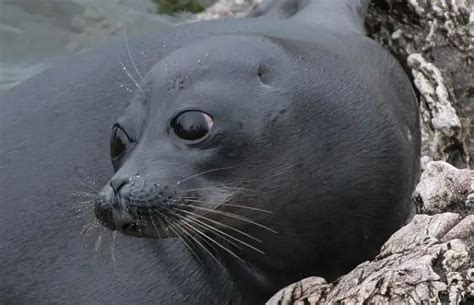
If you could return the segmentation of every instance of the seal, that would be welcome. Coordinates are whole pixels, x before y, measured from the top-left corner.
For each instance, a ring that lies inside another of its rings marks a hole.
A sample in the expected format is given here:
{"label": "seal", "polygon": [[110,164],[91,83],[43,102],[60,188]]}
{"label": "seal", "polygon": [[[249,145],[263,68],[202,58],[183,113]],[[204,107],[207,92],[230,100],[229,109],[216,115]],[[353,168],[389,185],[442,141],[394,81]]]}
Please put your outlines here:
{"label": "seal", "polygon": [[[416,99],[409,81],[398,63],[383,48],[363,35],[363,17],[369,1],[270,1],[253,14],[259,18],[231,19],[182,25],[171,31],[130,40],[130,50],[113,47],[83,54],[28,81],[3,95],[1,104],[2,134],[6,144],[0,148],[2,189],[1,238],[0,269],[5,270],[0,287],[2,301],[15,304],[32,303],[247,304],[261,304],[280,288],[307,276],[320,275],[332,280],[374,255],[385,240],[406,220],[410,211],[410,196],[418,176],[420,139]],[[74,243],[84,219],[71,216],[78,203],[69,197],[86,177],[91,177],[95,185],[104,185],[94,200],[93,211],[106,232],[119,232],[114,247],[116,262],[112,273],[88,263],[86,249]],[[124,74],[116,58],[130,58]],[[109,158],[115,171],[110,173]]]}

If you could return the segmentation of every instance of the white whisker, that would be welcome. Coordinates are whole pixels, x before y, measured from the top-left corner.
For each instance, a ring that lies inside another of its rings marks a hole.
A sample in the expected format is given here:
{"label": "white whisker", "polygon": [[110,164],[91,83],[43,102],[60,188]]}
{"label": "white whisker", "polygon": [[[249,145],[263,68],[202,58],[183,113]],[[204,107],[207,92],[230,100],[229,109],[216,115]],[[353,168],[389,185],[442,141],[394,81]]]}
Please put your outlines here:
{"label": "white whisker", "polygon": [[170,219],[171,223],[170,224],[170,228],[180,239],[185,245],[186,247],[197,260],[202,264],[202,262],[197,254],[192,248],[190,244],[188,244],[183,236],[179,234],[179,232],[172,227],[175,226],[176,226],[177,229],[181,230],[181,232],[183,232],[183,228],[176,222],[178,221],[172,221],[174,220]]}
{"label": "white whisker", "polygon": [[[197,244],[212,258],[222,267],[224,266],[221,263],[214,254],[207,249],[203,244],[190,233],[188,231],[184,231],[183,229],[183,233],[184,233],[187,235]],[[172,224],[167,221],[170,226]],[[166,222],[166,217],[165,220]]]}
{"label": "white whisker", "polygon": [[203,207],[199,207],[194,205],[179,204],[175,203],[177,205],[195,208],[196,209],[202,210],[213,213],[229,217],[234,219],[243,221],[248,223],[253,224],[264,229],[277,234],[277,231],[274,230],[266,226],[252,220],[246,217],[241,216],[233,213],[220,211],[218,210],[208,209]]}
{"label": "white whisker", "polygon": [[[178,215],[184,219],[191,220],[192,220],[196,223],[199,223],[201,227],[203,227],[219,233],[220,234],[225,236],[237,242],[254,250],[259,253],[264,254],[265,254],[263,251],[239,239],[233,236],[228,234],[217,228],[211,226],[201,221],[194,217],[187,215],[189,216],[185,217],[180,215]],[[235,244],[231,242],[234,246]]]}
{"label": "white whisker", "polygon": [[127,30],[125,25],[124,27],[124,31],[125,41],[126,47],[130,61],[136,73],[140,79],[143,85],[145,82],[145,81],[138,69],[138,68],[131,54],[127,34]]}
{"label": "white whisker", "polygon": [[115,247],[116,237],[117,231],[113,231],[112,235],[113,237],[113,239],[111,247],[111,256],[114,269],[115,271],[116,267],[116,262],[115,251]]}
{"label": "white whisker", "polygon": [[216,224],[234,231],[243,235],[257,242],[261,243],[262,241],[238,229],[225,224],[218,221],[213,220],[203,215],[200,215],[196,213],[193,213],[193,212],[180,209],[180,213],[181,212],[201,218],[205,220]]}
{"label": "white whisker", "polygon": [[[272,214],[273,212],[266,210],[258,208],[240,205],[234,204],[228,204],[220,203],[216,208],[216,209],[220,206],[225,206],[242,208],[251,210],[256,211]],[[190,199],[189,197],[183,197],[181,198],[188,200],[186,201],[201,203],[210,203],[212,204],[214,202],[211,202],[203,200]]]}
{"label": "white whisker", "polygon": [[178,181],[175,183],[178,185],[184,182],[197,177],[208,173],[223,170],[230,169],[233,167],[224,167],[220,168],[216,168],[211,170],[205,171],[198,173]]}
{"label": "white whisker", "polygon": [[117,56],[117,58],[122,67],[122,68],[130,79],[141,92],[141,93],[145,94],[144,90],[142,88],[139,84],[130,73],[126,67],[123,63],[120,57]]}
{"label": "white whisker", "polygon": [[227,248],[223,246],[212,238],[204,233],[200,230],[194,227],[188,223],[184,223],[184,221],[182,224],[186,225],[200,235],[216,245],[223,250],[231,255],[235,258],[243,262],[243,259],[241,258],[236,254]]}

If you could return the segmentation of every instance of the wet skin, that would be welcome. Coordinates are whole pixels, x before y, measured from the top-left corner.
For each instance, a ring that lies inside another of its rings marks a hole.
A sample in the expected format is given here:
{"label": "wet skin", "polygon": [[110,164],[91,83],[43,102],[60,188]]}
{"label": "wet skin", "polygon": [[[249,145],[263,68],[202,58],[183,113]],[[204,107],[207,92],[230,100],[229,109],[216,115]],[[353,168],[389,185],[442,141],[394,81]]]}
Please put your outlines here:
{"label": "wet skin", "polygon": [[[0,161],[2,203],[1,207],[0,296],[3,304],[56,303],[78,304],[131,303],[260,304],[286,284],[316,274],[333,279],[374,254],[389,235],[401,225],[409,212],[409,198],[418,174],[419,135],[417,106],[409,81],[395,60],[374,42],[357,33],[322,26],[315,28],[264,19],[228,20],[179,26],[175,31],[129,40],[131,55],[144,80],[134,74],[140,88],[123,72],[116,56],[124,60],[128,71],[135,71],[123,44],[77,56],[1,95],[0,109],[1,133]],[[115,260],[95,266],[92,260],[97,235],[102,237],[99,249],[111,253],[113,232],[117,232],[113,245]],[[95,214],[102,225],[88,231],[85,240],[93,239],[92,244],[77,242],[85,225],[92,221]],[[82,191],[90,195],[73,196]],[[78,207],[87,211],[77,214]]]}

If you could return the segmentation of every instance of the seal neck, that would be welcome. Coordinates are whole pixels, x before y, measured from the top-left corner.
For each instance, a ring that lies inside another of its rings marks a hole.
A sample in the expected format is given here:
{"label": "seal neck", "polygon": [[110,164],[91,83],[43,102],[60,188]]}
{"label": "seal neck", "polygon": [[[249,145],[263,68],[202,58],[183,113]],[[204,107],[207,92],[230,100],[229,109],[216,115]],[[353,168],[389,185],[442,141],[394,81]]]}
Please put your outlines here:
{"label": "seal neck", "polygon": [[306,0],[307,4],[292,17],[299,21],[310,25],[315,23],[319,24],[323,23],[343,30],[351,29],[359,33],[364,33],[364,21],[366,12],[370,3],[370,0]]}
{"label": "seal neck", "polygon": [[324,25],[345,32],[353,32],[364,33],[364,23],[365,15],[371,0],[266,0],[257,10],[253,16],[267,16],[281,19],[285,19],[310,26],[319,26]]}

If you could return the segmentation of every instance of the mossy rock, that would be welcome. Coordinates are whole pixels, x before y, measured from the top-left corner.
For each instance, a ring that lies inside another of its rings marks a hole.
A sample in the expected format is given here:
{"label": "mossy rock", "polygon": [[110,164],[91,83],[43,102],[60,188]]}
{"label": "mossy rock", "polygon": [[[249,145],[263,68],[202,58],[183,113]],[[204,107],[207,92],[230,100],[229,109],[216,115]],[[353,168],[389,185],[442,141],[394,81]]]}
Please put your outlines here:
{"label": "mossy rock", "polygon": [[158,13],[163,14],[173,15],[180,12],[197,13],[204,11],[208,7],[216,2],[216,0],[152,0],[157,6]]}

